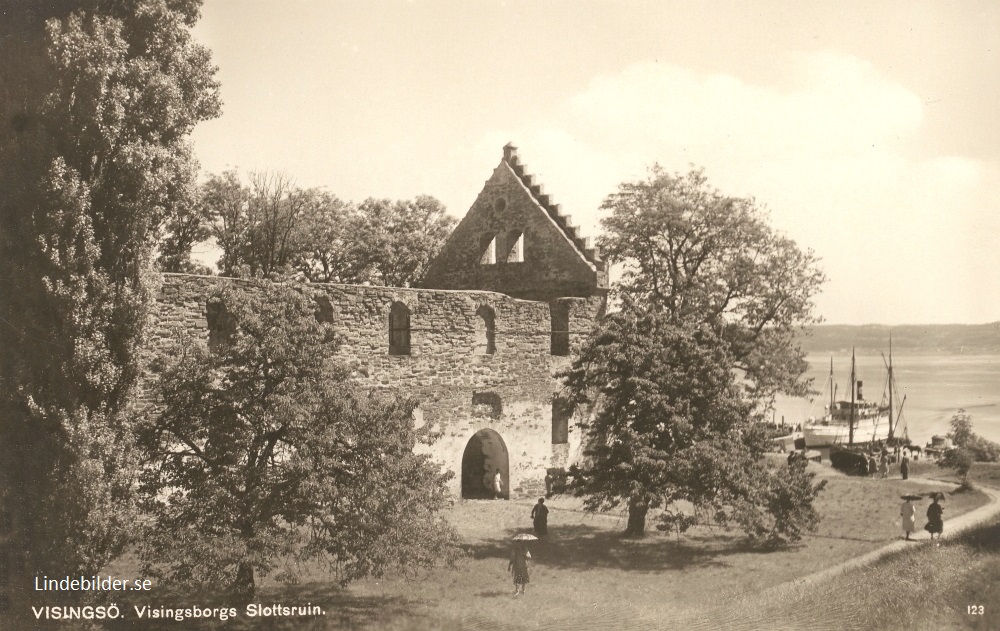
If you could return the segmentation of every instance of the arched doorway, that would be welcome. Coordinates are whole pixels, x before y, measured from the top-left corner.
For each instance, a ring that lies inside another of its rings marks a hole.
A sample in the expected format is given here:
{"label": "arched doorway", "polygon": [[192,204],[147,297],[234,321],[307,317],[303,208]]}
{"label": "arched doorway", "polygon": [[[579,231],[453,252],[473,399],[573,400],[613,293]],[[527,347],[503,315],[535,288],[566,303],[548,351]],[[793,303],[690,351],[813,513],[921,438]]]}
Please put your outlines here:
{"label": "arched doorway", "polygon": [[462,477],[461,481],[462,497],[468,499],[487,499],[496,498],[493,481],[498,468],[501,475],[503,499],[509,498],[509,460],[506,445],[498,433],[490,429],[482,429],[471,437],[464,451],[462,462]]}

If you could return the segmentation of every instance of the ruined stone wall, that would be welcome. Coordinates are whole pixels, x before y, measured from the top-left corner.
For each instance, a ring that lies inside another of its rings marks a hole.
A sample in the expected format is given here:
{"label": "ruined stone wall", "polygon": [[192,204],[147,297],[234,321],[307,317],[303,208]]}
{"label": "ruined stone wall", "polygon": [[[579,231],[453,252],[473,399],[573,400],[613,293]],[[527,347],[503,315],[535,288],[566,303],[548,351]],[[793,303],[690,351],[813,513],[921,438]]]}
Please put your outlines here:
{"label": "ruined stone wall", "polygon": [[[568,310],[570,352],[582,342],[604,305],[603,297],[555,299],[551,303],[521,300],[490,291],[456,291],[322,284],[302,285],[318,299],[321,317],[330,321],[344,340],[336,354],[362,386],[395,389],[420,401],[418,421],[430,425],[443,435],[429,450],[446,469],[455,473],[450,489],[458,497],[461,491],[462,456],[474,433],[485,428],[498,433],[507,451],[509,462],[504,483],[512,496],[541,493],[547,468],[566,466],[579,455],[580,432],[571,420],[566,444],[552,444],[553,397],[561,391],[555,373],[569,365],[569,356],[552,356],[551,308],[565,306]],[[207,301],[214,287],[237,280],[165,273],[158,298],[150,340],[151,347],[170,343],[177,326],[208,340]],[[410,314],[410,355],[391,355],[389,351],[389,313],[394,302],[407,306]],[[483,354],[483,306],[494,313],[493,354]],[[501,411],[496,419],[484,405],[473,406],[473,396],[493,394],[499,397]]]}

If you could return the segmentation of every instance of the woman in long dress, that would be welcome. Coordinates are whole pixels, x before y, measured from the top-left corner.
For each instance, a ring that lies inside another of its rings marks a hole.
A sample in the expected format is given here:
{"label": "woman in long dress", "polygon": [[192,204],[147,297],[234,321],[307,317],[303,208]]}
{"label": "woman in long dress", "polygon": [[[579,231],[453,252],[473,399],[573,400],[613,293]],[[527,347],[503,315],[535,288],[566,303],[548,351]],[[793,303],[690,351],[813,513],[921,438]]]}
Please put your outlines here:
{"label": "woman in long dress", "polygon": [[515,541],[511,553],[508,569],[513,575],[513,580],[515,588],[515,596],[519,594],[524,594],[525,587],[529,580],[528,560],[531,556],[524,543],[520,541]]}
{"label": "woman in long dress", "polygon": [[935,494],[933,498],[933,502],[928,508],[926,513],[928,521],[925,528],[930,534],[933,540],[935,532],[939,539],[943,531],[943,508],[938,502],[942,494]]}
{"label": "woman in long dress", "polygon": [[905,539],[909,540],[912,532],[915,531],[915,520],[916,510],[912,500],[907,499],[903,502],[900,513],[902,518],[902,527],[905,533]]}

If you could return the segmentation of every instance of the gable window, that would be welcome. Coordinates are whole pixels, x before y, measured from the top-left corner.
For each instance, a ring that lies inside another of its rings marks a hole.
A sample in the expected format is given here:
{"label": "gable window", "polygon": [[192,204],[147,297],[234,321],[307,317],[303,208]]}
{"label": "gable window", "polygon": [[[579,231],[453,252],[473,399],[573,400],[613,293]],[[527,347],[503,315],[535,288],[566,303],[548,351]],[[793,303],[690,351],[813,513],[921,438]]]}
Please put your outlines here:
{"label": "gable window", "polygon": [[505,262],[512,263],[524,262],[524,236],[522,232],[516,230],[508,232],[507,239],[507,243],[509,250]]}
{"label": "gable window", "polygon": [[389,321],[389,355],[410,355],[410,311],[405,305],[400,302],[394,302],[390,308]]}
{"label": "gable window", "polygon": [[481,236],[480,245],[481,252],[480,261],[481,265],[493,265],[497,263],[496,254],[496,239],[495,235],[489,234]]}
{"label": "gable window", "polygon": [[220,352],[232,344],[232,340],[236,327],[235,321],[220,298],[214,297],[208,300],[206,307],[206,314],[209,333],[208,347],[211,352],[216,353]]}
{"label": "gable window", "polygon": [[551,343],[550,354],[557,356],[565,356],[569,354],[569,308],[567,304],[563,303],[551,303],[550,308],[551,330]]}
{"label": "gable window", "polygon": [[568,437],[569,421],[572,415],[572,404],[567,400],[560,397],[554,397],[552,403],[552,444],[563,444],[568,443]]}
{"label": "gable window", "polygon": [[476,313],[476,339],[475,354],[480,355],[491,354],[495,354],[495,314],[492,308],[486,305],[479,307]]}

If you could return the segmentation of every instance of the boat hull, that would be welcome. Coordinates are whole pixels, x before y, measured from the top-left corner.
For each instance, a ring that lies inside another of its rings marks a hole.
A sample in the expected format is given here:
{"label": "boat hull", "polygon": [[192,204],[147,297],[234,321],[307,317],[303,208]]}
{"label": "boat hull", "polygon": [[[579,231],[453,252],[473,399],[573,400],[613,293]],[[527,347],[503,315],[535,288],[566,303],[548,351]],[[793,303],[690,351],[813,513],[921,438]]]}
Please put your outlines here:
{"label": "boat hull", "polygon": [[[850,436],[849,427],[847,423],[830,422],[826,423],[806,424],[803,428],[805,443],[807,448],[826,447],[837,445],[848,445]],[[855,426],[853,444],[863,444],[887,440],[889,433],[887,420],[875,425],[864,424]]]}

